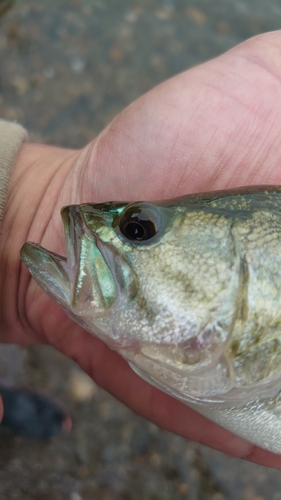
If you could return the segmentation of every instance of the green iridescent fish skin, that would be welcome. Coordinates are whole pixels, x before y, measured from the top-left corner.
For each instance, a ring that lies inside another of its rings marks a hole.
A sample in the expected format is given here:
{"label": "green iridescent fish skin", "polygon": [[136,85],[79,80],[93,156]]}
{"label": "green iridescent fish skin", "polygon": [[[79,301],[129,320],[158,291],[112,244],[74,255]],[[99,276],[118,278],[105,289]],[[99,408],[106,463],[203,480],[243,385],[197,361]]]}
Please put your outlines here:
{"label": "green iridescent fish skin", "polygon": [[[32,243],[25,243],[21,252],[22,259],[39,285],[64,308],[72,319],[102,340],[126,359],[138,374],[153,385],[172,395],[236,434],[271,451],[281,453],[281,188],[276,186],[260,186],[201,194],[196,194],[162,202],[112,202],[97,204],[90,203],[65,207],[62,212],[67,248],[66,259]],[[134,237],[136,232],[145,220],[145,230],[140,239]]]}

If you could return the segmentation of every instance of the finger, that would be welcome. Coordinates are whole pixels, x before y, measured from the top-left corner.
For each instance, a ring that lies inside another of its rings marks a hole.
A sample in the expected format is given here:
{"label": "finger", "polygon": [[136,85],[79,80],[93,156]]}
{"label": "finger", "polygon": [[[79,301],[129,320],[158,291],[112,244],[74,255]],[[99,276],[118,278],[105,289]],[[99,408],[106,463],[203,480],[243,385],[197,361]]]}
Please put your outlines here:
{"label": "finger", "polygon": [[[64,336],[55,342],[57,348],[76,361],[99,385],[122,401],[138,414],[169,431],[180,435],[190,440],[196,441],[221,451],[233,457],[238,457],[247,459],[262,465],[281,468],[281,456],[263,450],[234,435],[207,419],[179,401],[165,394],[144,381],[134,373],[126,362],[116,353],[110,349],[102,342],[76,326],[75,331],[71,336],[69,326]],[[67,342],[63,341],[67,338]]]}

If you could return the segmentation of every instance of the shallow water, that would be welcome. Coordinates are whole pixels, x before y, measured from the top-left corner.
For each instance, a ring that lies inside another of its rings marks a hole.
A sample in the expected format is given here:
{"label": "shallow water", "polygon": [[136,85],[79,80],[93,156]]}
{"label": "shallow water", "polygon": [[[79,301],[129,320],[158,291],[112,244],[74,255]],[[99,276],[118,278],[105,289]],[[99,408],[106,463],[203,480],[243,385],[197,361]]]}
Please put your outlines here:
{"label": "shallow water", "polygon": [[[121,0],[17,0],[13,8],[0,19],[0,113],[2,117],[21,122],[28,128],[32,140],[72,147],[81,147],[95,136],[125,106],[158,83],[187,68],[217,55],[243,40],[258,33],[279,28],[281,23],[281,0],[200,0],[188,2],[184,0]],[[0,499],[35,500],[132,500],[239,500],[281,499],[281,472],[228,458],[219,453],[174,436],[139,418],[91,382],[72,362],[50,348],[40,347],[23,350],[17,347],[3,346],[0,350],[0,378],[8,384],[23,383],[30,387],[43,389],[63,400],[72,413],[75,425],[70,438],[62,437],[44,444],[13,437],[6,433],[0,433]]]}

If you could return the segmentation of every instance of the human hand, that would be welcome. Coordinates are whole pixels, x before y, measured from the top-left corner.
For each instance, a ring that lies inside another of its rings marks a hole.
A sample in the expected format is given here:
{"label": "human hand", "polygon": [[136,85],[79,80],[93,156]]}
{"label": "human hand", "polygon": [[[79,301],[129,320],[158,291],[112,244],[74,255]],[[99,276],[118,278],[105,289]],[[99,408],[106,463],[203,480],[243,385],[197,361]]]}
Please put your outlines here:
{"label": "human hand", "polygon": [[184,405],[149,385],[132,372],[127,363],[100,341],[73,323],[57,305],[39,289],[19,260],[19,250],[26,240],[34,241],[59,254],[65,254],[63,229],[60,217],[60,208],[71,203],[98,202],[113,200],[166,199],[190,193],[253,184],[281,184],[281,150],[279,143],[280,132],[281,92],[279,60],[281,53],[281,32],[275,32],[249,40],[218,58],[179,75],[157,87],[127,108],[107,127],[97,139],[81,151],[71,151],[39,145],[25,144],[21,149],[12,177],[0,242],[2,302],[0,321],[2,341],[24,344],[38,342],[51,344],[72,358],[103,387],[144,417],[171,431],[213,447],[233,456],[239,456],[266,465],[281,468],[281,457],[262,450],[231,434]]}

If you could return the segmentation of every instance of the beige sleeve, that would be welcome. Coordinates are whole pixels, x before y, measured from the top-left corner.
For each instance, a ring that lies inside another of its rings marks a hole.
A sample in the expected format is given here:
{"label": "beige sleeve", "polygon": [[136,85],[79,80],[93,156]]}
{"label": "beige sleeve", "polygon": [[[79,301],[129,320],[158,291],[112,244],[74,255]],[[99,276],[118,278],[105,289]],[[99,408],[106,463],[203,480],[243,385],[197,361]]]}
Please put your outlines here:
{"label": "beige sleeve", "polygon": [[0,119],[0,226],[2,220],[8,189],[12,168],[16,158],[19,149],[23,141],[27,140],[28,136],[26,130],[21,126],[15,123],[5,121]]}

